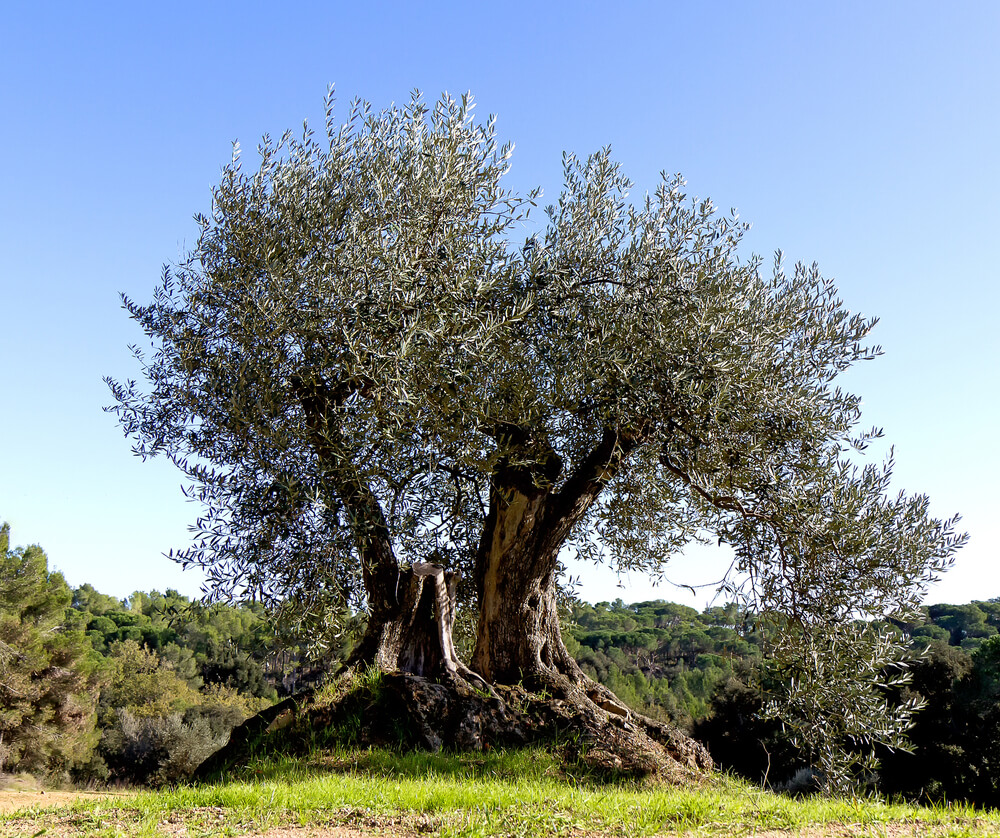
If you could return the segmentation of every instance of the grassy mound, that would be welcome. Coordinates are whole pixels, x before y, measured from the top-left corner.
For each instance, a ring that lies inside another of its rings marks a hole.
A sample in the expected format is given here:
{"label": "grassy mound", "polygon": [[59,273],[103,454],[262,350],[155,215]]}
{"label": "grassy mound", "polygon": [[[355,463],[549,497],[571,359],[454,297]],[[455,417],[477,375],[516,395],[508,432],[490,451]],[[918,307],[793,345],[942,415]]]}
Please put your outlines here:
{"label": "grassy mound", "polygon": [[588,772],[608,781],[650,777],[677,782],[700,782],[712,765],[705,749],[674,729],[643,717],[607,713],[590,700],[568,700],[530,693],[519,687],[497,687],[495,692],[471,690],[466,685],[444,684],[409,674],[368,671],[346,675],[318,691],[286,700],[235,729],[228,745],[199,767],[196,779],[213,779],[256,758],[301,757],[332,749],[366,747],[389,748],[402,753],[413,751],[484,752],[530,746],[543,746],[561,759],[567,776]]}

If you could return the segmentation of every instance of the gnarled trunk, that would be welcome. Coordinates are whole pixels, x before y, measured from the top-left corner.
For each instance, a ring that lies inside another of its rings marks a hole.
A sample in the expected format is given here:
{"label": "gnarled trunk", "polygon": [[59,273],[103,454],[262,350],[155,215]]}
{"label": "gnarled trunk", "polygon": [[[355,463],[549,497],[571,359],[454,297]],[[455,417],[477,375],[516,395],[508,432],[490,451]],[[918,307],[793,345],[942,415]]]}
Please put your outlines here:
{"label": "gnarled trunk", "polygon": [[557,611],[556,582],[558,547],[547,514],[547,495],[539,492],[528,494],[513,489],[506,492],[496,492],[480,552],[477,573],[480,606],[476,645],[471,666],[489,682],[512,684],[523,683],[530,688],[558,688],[562,693],[570,683],[579,681],[582,673],[562,642]]}
{"label": "gnarled trunk", "polygon": [[396,587],[395,606],[372,610],[364,637],[352,653],[348,665],[369,664],[388,672],[400,671],[427,677],[464,678],[482,684],[482,680],[458,659],[453,642],[453,629],[455,614],[455,596],[459,573],[431,563],[415,563],[412,567],[400,569]]}
{"label": "gnarled trunk", "polygon": [[[578,758],[593,767],[618,772],[690,777],[686,772],[708,770],[713,765],[706,749],[673,727],[630,712],[610,690],[585,675],[562,642],[557,606],[558,553],[573,526],[578,523],[608,477],[609,467],[617,466],[622,450],[616,440],[594,453],[599,467],[578,471],[557,494],[523,480],[500,482],[512,473],[500,473],[491,492],[491,504],[476,564],[480,620],[471,667],[500,691],[520,686],[555,698],[547,705],[562,712],[571,707],[568,719],[581,736]],[[608,452],[601,469],[599,456]]]}
{"label": "gnarled trunk", "polygon": [[525,683],[565,694],[586,690],[620,709],[612,694],[586,677],[562,643],[557,610],[557,586],[558,554],[575,525],[580,521],[636,443],[610,428],[556,491],[554,485],[562,470],[562,462],[545,441],[532,440],[520,429],[504,428],[498,440],[520,447],[516,460],[530,465],[512,466],[502,460],[493,476],[489,510],[477,558],[477,581],[480,608],[477,641],[471,667],[493,683]]}

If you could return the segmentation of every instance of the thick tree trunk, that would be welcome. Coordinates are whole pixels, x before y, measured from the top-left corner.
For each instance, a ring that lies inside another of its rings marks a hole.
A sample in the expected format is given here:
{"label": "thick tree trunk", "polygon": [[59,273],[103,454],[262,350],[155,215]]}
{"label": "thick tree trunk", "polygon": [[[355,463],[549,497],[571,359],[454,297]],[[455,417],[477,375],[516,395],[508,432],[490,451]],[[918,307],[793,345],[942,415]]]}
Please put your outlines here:
{"label": "thick tree trunk", "polygon": [[[566,649],[561,636],[557,607],[558,554],[575,525],[580,521],[636,443],[610,429],[555,492],[553,486],[563,467],[559,458],[543,443],[520,440],[521,446],[532,446],[531,457],[523,449],[517,459],[535,465],[512,467],[502,462],[494,474],[489,510],[477,558],[477,583],[480,607],[477,640],[471,667],[492,684],[523,684],[578,701],[586,697],[605,710],[622,716],[629,713],[612,693],[586,676]],[[505,440],[517,439],[517,430],[505,429]]]}
{"label": "thick tree trunk", "polygon": [[351,655],[348,665],[368,664],[387,672],[401,671],[425,677],[473,680],[479,687],[487,685],[458,659],[453,642],[453,629],[455,614],[455,594],[460,574],[430,563],[416,563],[410,568],[400,569],[395,606],[371,611],[365,635]]}
{"label": "thick tree trunk", "polygon": [[561,637],[557,606],[558,553],[573,526],[580,520],[621,458],[622,446],[608,441],[566,483],[558,494],[523,480],[500,482],[511,473],[498,473],[477,561],[477,579],[480,607],[477,640],[471,666],[499,691],[523,688],[549,696],[548,707],[561,711],[571,707],[570,718],[581,736],[578,758],[595,768],[628,773],[690,777],[684,772],[709,770],[713,762],[704,748],[677,729],[632,712],[607,688],[589,678],[567,651]]}
{"label": "thick tree trunk", "polygon": [[579,680],[580,670],[562,643],[557,610],[556,583],[558,545],[554,545],[545,520],[546,494],[527,495],[515,489],[504,493],[497,492],[481,551],[478,575],[480,607],[476,645],[471,667],[491,683],[524,684],[530,688],[550,688]]}

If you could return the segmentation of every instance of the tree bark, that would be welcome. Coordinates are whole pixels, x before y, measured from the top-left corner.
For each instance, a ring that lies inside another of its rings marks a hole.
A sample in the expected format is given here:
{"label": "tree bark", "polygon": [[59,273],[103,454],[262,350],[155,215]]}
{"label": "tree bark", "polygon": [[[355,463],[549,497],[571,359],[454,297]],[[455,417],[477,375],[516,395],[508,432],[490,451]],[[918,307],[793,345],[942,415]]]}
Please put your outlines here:
{"label": "tree bark", "polygon": [[512,488],[506,492],[495,490],[490,517],[481,549],[478,573],[480,607],[476,645],[471,667],[491,683],[524,684],[529,688],[550,688],[582,674],[562,642],[557,611],[556,582],[558,546],[550,544],[545,519],[546,495],[529,496]]}
{"label": "tree bark", "polygon": [[352,654],[348,665],[371,664],[387,672],[399,671],[426,677],[471,680],[481,687],[487,685],[457,657],[453,640],[456,589],[459,579],[458,573],[430,563],[417,563],[400,571],[396,608],[371,613],[365,635]]}
{"label": "tree bark", "polygon": [[589,679],[566,649],[561,636],[557,606],[558,554],[574,526],[580,521],[636,443],[609,429],[556,493],[551,487],[562,467],[553,452],[535,456],[536,469],[512,468],[502,461],[494,475],[489,512],[478,554],[477,579],[480,609],[476,644],[471,667],[491,683],[524,684],[529,687],[547,689],[562,695],[585,693],[594,701],[615,713],[626,713],[612,693]]}

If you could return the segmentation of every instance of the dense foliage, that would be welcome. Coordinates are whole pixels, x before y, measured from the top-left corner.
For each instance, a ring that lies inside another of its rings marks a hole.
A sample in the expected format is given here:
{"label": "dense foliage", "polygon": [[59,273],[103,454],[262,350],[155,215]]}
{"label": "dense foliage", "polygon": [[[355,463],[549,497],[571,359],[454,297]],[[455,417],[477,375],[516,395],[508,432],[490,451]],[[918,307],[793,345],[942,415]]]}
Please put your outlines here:
{"label": "dense foliage", "polygon": [[[908,734],[906,748],[880,748],[880,769],[867,775],[868,788],[888,794],[926,800],[964,800],[986,806],[1000,806],[1000,738],[996,734],[1000,720],[1000,600],[924,607],[914,620],[891,628],[909,640],[917,657],[909,666],[911,680],[906,684],[885,690],[887,704],[907,702],[921,707]],[[707,715],[694,723],[694,735],[706,742],[718,764],[756,781],[766,780],[781,787],[814,788],[815,776],[805,768],[810,761],[778,721],[761,715],[765,698],[759,685],[768,673],[760,661],[746,661],[736,668],[734,675],[713,695]]]}
{"label": "dense foliage", "polygon": [[72,594],[61,574],[49,572],[46,554],[38,546],[10,549],[8,525],[0,528],[0,771],[13,766],[29,770],[50,769],[82,759],[94,745],[94,710],[100,676],[100,658],[92,652],[84,634],[67,626],[64,617]]}
{"label": "dense foliage", "polygon": [[88,584],[71,591],[60,573],[50,572],[44,551],[37,546],[9,549],[9,527],[0,528],[0,770],[34,771],[90,779],[160,781],[179,779],[225,741],[232,727],[272,701],[279,691],[293,688],[303,669],[303,653],[293,639],[280,633],[259,606],[206,606],[168,590],[165,594],[136,592],[124,601],[101,594]]}

